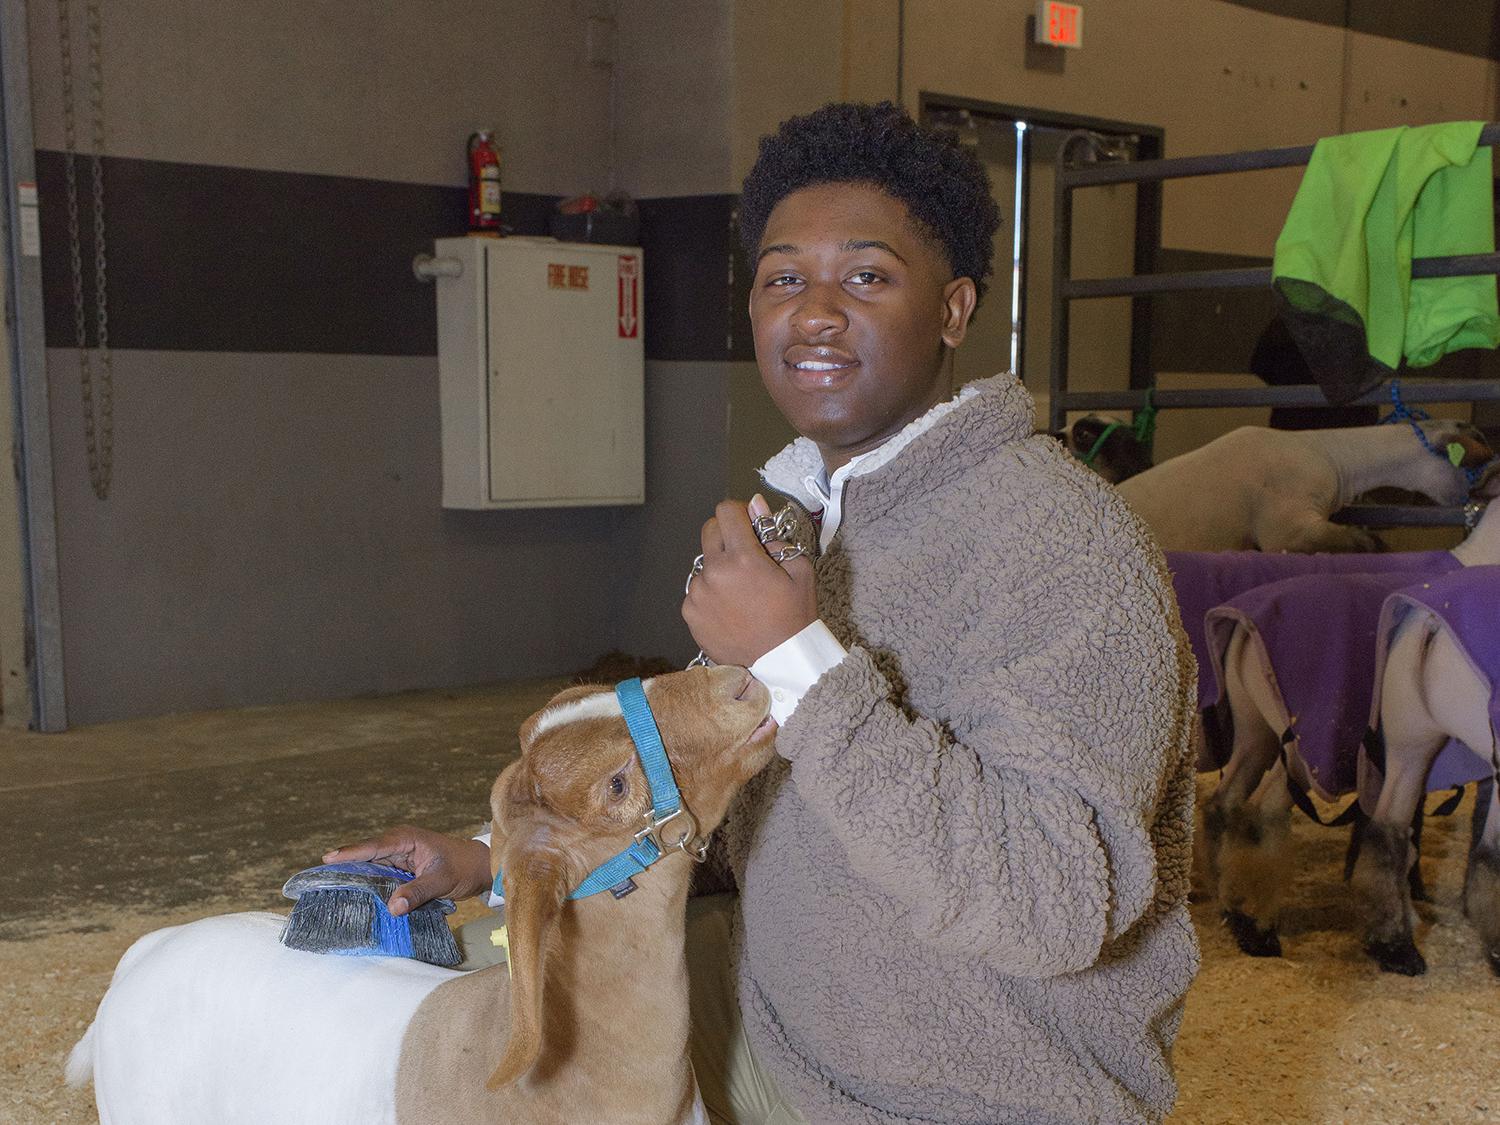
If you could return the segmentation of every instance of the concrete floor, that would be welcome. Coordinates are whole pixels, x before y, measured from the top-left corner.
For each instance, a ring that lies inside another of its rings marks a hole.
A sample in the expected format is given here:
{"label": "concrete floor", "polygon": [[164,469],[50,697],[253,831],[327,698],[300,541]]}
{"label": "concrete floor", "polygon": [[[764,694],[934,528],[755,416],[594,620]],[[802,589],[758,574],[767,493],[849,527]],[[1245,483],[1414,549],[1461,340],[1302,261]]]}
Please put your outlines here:
{"label": "concrete floor", "polygon": [[[144,932],[206,915],[258,908],[287,909],[278,889],[289,874],[317,863],[324,850],[405,820],[446,831],[468,832],[483,822],[491,779],[514,754],[518,725],[567,681],[549,679],[467,690],[179,716],[86,728],[61,735],[0,734],[0,1002],[11,1034],[0,1038],[0,1123],[20,1125],[96,1124],[91,1091],[62,1087],[62,1060],[88,1024],[122,952]],[[1500,989],[1459,906],[1472,796],[1457,816],[1428,822],[1422,864],[1434,902],[1419,906],[1418,938],[1431,967],[1424,978],[1395,978],[1379,973],[1361,952],[1349,892],[1340,875],[1346,836],[1296,819],[1283,958],[1254,960],[1237,953],[1210,900],[1192,908],[1204,954],[1174,1058],[1182,1093],[1172,1125],[1228,1125],[1249,1120],[1300,1122],[1500,1121],[1492,1073],[1494,1028],[1500,1025]],[[454,920],[482,914],[478,900],[469,900]]]}
{"label": "concrete floor", "polygon": [[489,789],[498,770],[516,754],[515,737],[522,721],[569,681],[549,679],[462,690],[173,716],[83,728],[54,736],[0,731],[0,903],[0,942],[107,929],[111,911],[164,912],[208,901],[232,899],[239,908],[281,908],[280,885],[293,872],[318,863],[325,849],[406,821],[444,831],[467,832],[486,820]]}

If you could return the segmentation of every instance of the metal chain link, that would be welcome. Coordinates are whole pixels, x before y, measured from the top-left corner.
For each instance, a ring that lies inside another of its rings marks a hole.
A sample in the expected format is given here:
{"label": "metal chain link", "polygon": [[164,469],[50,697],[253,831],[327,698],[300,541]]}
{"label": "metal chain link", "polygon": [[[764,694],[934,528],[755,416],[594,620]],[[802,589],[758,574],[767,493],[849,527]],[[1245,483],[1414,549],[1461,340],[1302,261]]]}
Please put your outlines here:
{"label": "metal chain link", "polygon": [[[752,526],[762,544],[778,564],[803,556],[813,557],[818,554],[819,533],[806,509],[789,498],[784,507],[772,514],[753,518]],[[692,581],[703,572],[704,554],[699,554],[693,561],[685,585],[685,597],[691,588]],[[687,668],[712,667],[715,663],[701,650],[688,664]],[[772,550],[772,544],[779,545]]]}
{"label": "metal chain link", "polygon": [[76,128],[70,0],[58,0],[59,43],[62,78],[62,102],[69,239],[73,289],[75,333],[80,360],[81,391],[90,482],[97,497],[106,500],[110,491],[113,455],[113,384],[112,359],[108,346],[106,255],[102,156],[104,141],[103,71],[102,66],[102,13],[99,0],[86,0],[92,145],[92,172],[96,346],[99,353],[100,381],[99,408],[96,416],[91,358],[87,338],[76,164]]}

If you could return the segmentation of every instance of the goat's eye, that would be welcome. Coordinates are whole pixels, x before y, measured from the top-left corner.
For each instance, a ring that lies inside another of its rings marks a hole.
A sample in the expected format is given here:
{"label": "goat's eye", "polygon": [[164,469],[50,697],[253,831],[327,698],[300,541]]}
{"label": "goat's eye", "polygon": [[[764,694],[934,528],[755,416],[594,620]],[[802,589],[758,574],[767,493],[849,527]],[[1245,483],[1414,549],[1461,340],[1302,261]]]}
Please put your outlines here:
{"label": "goat's eye", "polygon": [[623,797],[626,791],[626,782],[623,774],[617,774],[610,779],[609,786],[609,791],[612,798],[617,799]]}

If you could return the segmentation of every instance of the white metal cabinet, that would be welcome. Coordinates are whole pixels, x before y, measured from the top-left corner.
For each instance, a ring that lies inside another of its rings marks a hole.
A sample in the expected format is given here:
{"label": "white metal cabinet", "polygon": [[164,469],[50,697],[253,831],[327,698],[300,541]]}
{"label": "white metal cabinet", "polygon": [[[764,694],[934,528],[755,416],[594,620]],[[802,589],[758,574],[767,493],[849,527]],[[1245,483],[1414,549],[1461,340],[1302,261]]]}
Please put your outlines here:
{"label": "white metal cabinet", "polygon": [[444,507],[465,509],[639,504],[644,501],[643,275],[640,248],[559,242],[548,238],[447,238],[436,241],[437,260],[462,264],[457,276],[437,276]]}

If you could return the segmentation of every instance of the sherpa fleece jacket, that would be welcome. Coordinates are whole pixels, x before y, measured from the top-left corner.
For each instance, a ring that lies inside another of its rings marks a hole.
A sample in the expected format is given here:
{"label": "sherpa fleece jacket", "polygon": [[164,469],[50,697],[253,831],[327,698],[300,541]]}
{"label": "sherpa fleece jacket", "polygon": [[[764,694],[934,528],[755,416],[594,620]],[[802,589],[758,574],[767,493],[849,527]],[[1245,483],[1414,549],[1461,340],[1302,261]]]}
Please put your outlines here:
{"label": "sherpa fleece jacket", "polygon": [[[725,828],[725,854],[740,887],[737,951],[741,1007],[755,1055],[813,1124],[1145,1122],[1161,1119],[1176,1098],[1170,1056],[1198,952],[1186,906],[1194,787],[1190,746],[1195,671],[1160,550],[1118,495],[1047,436],[1032,436],[1033,402],[1009,374],[971,385],[862,460],[845,486],[843,523],[816,565],[819,613],[849,654],[814,684],[777,736],[778,757],[742,794]],[[820,466],[815,445],[799,438],[763,470],[768,485],[811,504],[801,480]]]}

